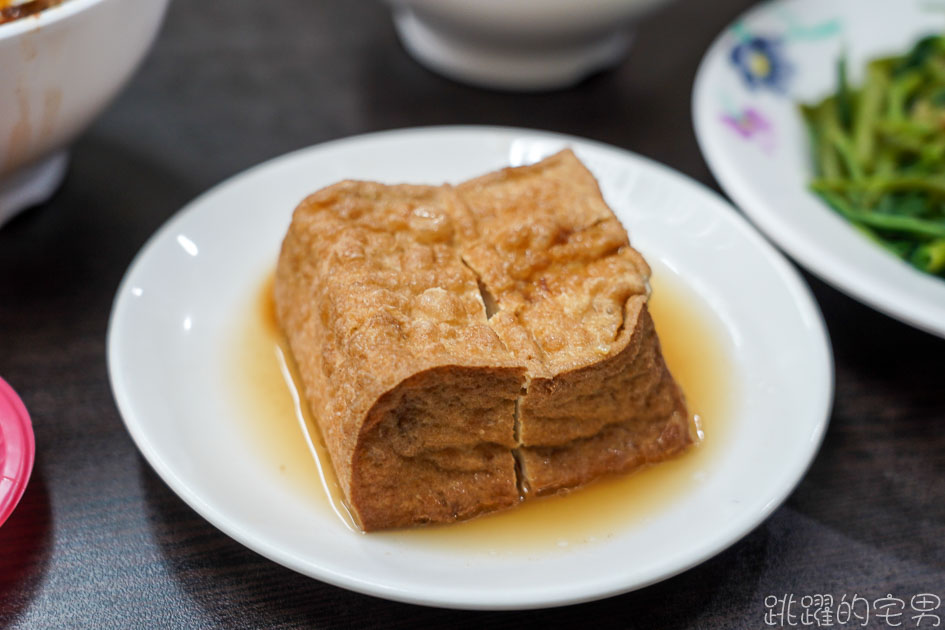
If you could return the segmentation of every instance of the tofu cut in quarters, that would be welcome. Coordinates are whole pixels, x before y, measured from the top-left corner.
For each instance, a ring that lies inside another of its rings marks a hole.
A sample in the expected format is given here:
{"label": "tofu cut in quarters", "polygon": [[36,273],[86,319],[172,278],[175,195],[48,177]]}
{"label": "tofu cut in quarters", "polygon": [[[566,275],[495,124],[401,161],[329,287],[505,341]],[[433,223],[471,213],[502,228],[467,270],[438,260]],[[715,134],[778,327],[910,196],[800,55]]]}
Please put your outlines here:
{"label": "tofu cut in quarters", "polygon": [[280,253],[274,289],[278,318],[301,374],[304,395],[318,423],[348,506],[364,531],[461,520],[517,505],[523,498],[580,486],[608,473],[624,472],[677,454],[691,442],[684,397],[666,367],[647,307],[649,266],[630,245],[626,232],[604,201],[594,177],[569,150],[532,165],[505,169],[453,186],[388,185],[346,180],[312,194],[297,207]]}

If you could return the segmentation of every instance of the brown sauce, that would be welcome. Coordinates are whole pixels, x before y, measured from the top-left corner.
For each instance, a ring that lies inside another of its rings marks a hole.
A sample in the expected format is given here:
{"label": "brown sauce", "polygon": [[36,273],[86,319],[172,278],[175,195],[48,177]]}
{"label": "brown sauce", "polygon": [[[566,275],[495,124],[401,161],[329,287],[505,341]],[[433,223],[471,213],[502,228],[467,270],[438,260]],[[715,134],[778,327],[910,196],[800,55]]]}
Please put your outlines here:
{"label": "brown sauce", "polygon": [[[455,548],[486,553],[530,553],[598,542],[635,527],[696,490],[701,479],[720,456],[728,436],[733,383],[733,368],[721,325],[700,298],[668,271],[655,270],[650,306],[667,364],[685,393],[693,420],[693,433],[700,438],[684,455],[630,474],[606,478],[567,494],[527,501],[514,509],[456,524],[369,534],[409,544]],[[237,333],[234,385],[245,413],[242,419],[251,440],[258,446],[262,460],[269,462],[304,499],[315,502],[356,530],[346,509],[318,429],[295,384],[300,382],[286,344],[276,322],[272,294],[272,277],[268,278],[247,308],[248,316]]]}
{"label": "brown sauce", "polygon": [[48,8],[59,4],[64,0],[32,0],[15,5],[12,4],[12,0],[0,0],[0,24],[2,24],[32,15],[35,15]]}

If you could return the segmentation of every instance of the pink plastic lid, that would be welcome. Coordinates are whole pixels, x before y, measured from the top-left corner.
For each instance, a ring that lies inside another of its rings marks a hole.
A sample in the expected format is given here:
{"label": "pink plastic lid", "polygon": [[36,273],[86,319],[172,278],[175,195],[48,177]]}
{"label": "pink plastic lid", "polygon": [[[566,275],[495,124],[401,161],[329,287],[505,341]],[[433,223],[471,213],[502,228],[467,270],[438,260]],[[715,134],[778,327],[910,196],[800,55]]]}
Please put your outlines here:
{"label": "pink plastic lid", "polygon": [[0,378],[0,526],[6,521],[18,503],[24,492],[32,470],[35,452],[34,436],[29,416],[23,403],[6,381]]}

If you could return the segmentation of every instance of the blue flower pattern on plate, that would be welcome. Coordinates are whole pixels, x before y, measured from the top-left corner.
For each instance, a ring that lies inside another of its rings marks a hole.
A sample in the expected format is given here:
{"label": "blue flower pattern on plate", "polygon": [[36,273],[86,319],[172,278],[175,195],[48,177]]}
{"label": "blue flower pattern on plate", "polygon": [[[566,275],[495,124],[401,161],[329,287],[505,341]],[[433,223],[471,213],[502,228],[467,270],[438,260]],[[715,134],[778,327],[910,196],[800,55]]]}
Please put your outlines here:
{"label": "blue flower pattern on plate", "polygon": [[782,48],[782,40],[775,38],[753,35],[743,39],[732,49],[730,60],[739,71],[746,84],[752,89],[765,88],[784,93],[786,89],[786,82],[790,77],[792,69],[790,64],[783,55]]}

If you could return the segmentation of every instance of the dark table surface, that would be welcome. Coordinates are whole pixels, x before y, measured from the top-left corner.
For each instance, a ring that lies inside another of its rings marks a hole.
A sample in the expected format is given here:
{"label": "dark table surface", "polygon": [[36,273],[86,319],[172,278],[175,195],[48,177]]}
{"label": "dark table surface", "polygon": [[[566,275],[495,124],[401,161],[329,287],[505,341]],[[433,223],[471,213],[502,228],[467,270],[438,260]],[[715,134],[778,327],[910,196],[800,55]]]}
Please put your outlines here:
{"label": "dark table surface", "polygon": [[[32,479],[20,506],[0,531],[0,626],[32,628],[226,627],[480,627],[763,628],[766,596],[895,596],[906,600],[905,627],[915,627],[907,603],[914,594],[945,594],[945,343],[878,314],[805,274],[827,320],[836,362],[836,393],[829,430],[812,468],[785,504],[744,539],[699,567],[654,586],[607,600],[559,609],[523,612],[461,612],[394,603],[345,591],[294,573],[248,550],[211,526],[174,495],[139,454],[122,424],[110,391],[105,360],[106,324],[116,287],[137,250],[157,227],[200,191],[260,161],[306,145],[374,130],[436,124],[475,123],[534,127],[585,136],[645,154],[715,187],[696,145],[690,118],[690,90],[699,59],[713,37],[751,2],[747,0],[681,0],[641,22],[631,55],[617,69],[594,77],[573,89],[538,95],[516,95],[473,89],[432,74],[410,60],[397,41],[387,10],[380,2],[348,2],[205,0],[173,3],[156,46],[129,87],[73,147],[71,167],[63,186],[49,202],[23,214],[0,230],[0,374],[18,390],[33,416],[38,452]],[[874,617],[871,627],[888,627]]]}

